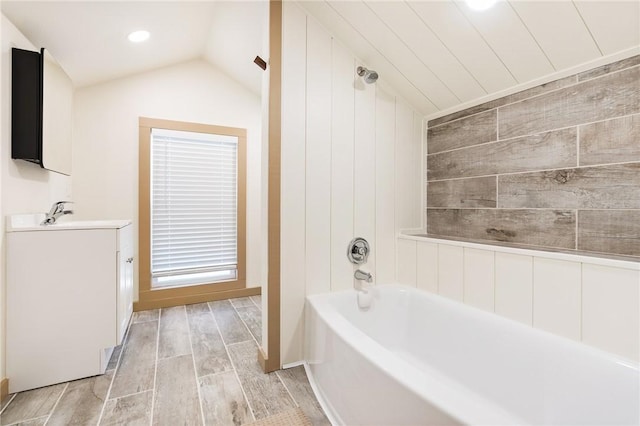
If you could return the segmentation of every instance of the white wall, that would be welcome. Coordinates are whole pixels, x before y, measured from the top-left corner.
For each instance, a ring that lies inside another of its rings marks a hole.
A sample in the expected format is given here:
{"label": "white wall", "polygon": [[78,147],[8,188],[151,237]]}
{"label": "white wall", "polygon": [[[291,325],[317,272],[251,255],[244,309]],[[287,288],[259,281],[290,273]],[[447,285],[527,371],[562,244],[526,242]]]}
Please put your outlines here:
{"label": "white wall", "polygon": [[5,216],[13,214],[41,212],[48,211],[54,201],[71,199],[71,178],[63,175],[45,170],[36,165],[24,161],[11,159],[11,49],[14,47],[31,50],[37,50],[35,46],[2,14],[0,25],[1,29],[2,62],[0,98],[1,106],[1,122],[0,126],[1,136],[0,159],[0,240],[1,244],[0,263],[1,267],[0,280],[0,379],[4,378],[5,372],[5,339],[6,333],[5,316],[6,301],[5,232]]}
{"label": "white wall", "polygon": [[[137,237],[138,193],[138,116],[246,128],[247,132],[247,286],[260,286],[260,265],[266,260],[260,251],[261,243],[261,107],[260,98],[206,62],[196,60],[76,90],[73,163],[74,177],[73,189],[76,215],[82,219],[133,219]],[[137,276],[136,272],[135,294],[137,299]],[[135,255],[137,259],[137,242],[136,238]]]}
{"label": "white wall", "polygon": [[403,100],[384,89],[384,74],[376,84],[366,85],[356,74],[356,66],[365,65],[296,4],[285,1],[283,8],[281,246],[281,353],[283,365],[303,360],[303,312],[306,295],[352,288],[354,268],[346,259],[348,241],[357,236],[365,237],[373,248],[368,263],[361,268],[372,273],[376,283],[391,283],[395,281],[396,233],[400,229],[421,227],[421,193],[422,117]]}

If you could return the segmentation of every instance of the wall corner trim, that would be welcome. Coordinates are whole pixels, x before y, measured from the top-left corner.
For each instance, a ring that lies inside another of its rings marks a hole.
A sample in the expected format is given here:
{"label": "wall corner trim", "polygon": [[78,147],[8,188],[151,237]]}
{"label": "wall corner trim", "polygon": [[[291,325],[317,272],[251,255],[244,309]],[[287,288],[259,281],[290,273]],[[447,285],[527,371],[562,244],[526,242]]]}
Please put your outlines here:
{"label": "wall corner trim", "polygon": [[9,379],[7,378],[3,378],[0,382],[0,402],[4,401],[4,399],[8,397],[9,393]]}
{"label": "wall corner trim", "polygon": [[258,361],[261,367],[265,373],[269,373],[280,369],[280,365],[279,362],[273,362],[273,359],[268,359],[262,348],[259,347],[257,357]]}
{"label": "wall corner trim", "polygon": [[281,294],[280,255],[281,245],[280,236],[281,228],[280,224],[281,166],[281,93],[282,31],[282,0],[269,0],[269,44],[270,60],[268,121],[269,125],[268,136],[268,272],[267,311],[267,353],[260,352],[259,361],[265,372],[274,371],[280,368],[281,346]]}

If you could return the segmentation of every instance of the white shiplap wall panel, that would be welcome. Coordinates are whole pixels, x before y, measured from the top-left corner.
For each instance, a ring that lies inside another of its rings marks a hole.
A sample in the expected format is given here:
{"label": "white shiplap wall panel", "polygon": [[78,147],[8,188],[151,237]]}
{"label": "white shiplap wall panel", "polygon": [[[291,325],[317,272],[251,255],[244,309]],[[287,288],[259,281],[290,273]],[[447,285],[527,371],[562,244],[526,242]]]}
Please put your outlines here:
{"label": "white shiplap wall panel", "polygon": [[354,191],[354,237],[363,237],[369,242],[371,249],[367,264],[362,268],[374,273],[374,282],[377,282],[376,271],[377,247],[375,238],[376,230],[376,204],[375,200],[376,192],[375,186],[376,178],[375,107],[376,89],[375,85],[364,84],[360,78],[355,81],[355,118]]}
{"label": "white shiplap wall panel", "polygon": [[554,259],[544,259],[535,257],[533,265],[533,326],[538,328],[576,340],[581,340],[581,263]]}
{"label": "white shiplap wall panel", "polygon": [[331,167],[331,290],[336,291],[352,288],[353,266],[346,257],[346,248],[354,233],[354,97],[355,59],[335,38],[332,42],[332,85],[331,92],[332,100],[331,123],[331,154],[332,158]]}
{"label": "white shiplap wall panel", "polygon": [[382,284],[389,284],[395,281],[396,236],[395,231],[395,121],[395,98],[382,90],[378,87],[376,91],[376,133],[375,137],[376,145],[375,183],[376,193],[375,197],[376,209],[376,240],[377,262],[376,267],[377,283]]}
{"label": "white shiplap wall panel", "polygon": [[400,239],[398,242],[398,262],[397,266],[398,270],[397,275],[398,275],[397,282],[399,284],[414,287],[417,285],[417,241],[405,240]]}
{"label": "white shiplap wall panel", "polygon": [[493,313],[495,305],[494,292],[495,294],[495,269],[494,252],[490,250],[480,250],[464,247],[464,303]]}
{"label": "white shiplap wall panel", "polygon": [[635,262],[584,256],[576,254],[535,251],[473,243],[421,238],[401,234],[398,239],[398,275],[400,284],[413,285],[415,276],[418,289],[458,299],[460,277],[464,277],[464,304],[491,311],[495,300],[495,314],[560,336],[567,337],[637,362],[640,357],[640,270]]}
{"label": "white shiplap wall panel", "polygon": [[507,2],[502,1],[498,2],[488,11],[476,11],[469,8],[464,1],[457,1],[456,5],[465,15],[507,67],[518,82],[525,82],[553,72],[554,68],[520,19]]}
{"label": "white shiplap wall panel", "polygon": [[464,255],[463,248],[459,246],[455,246],[440,244],[438,246],[438,290],[439,294],[445,297],[462,302],[464,299]]}
{"label": "white shiplap wall panel", "polygon": [[[413,109],[395,93],[391,94],[379,84],[364,84],[361,78],[355,76],[355,67],[360,62],[297,4],[286,2],[283,6],[283,58],[282,177],[281,232],[282,242],[281,337],[282,364],[301,361],[303,357],[305,295],[352,288],[354,267],[346,262],[346,243],[354,236],[363,236],[371,243],[372,251],[367,264],[361,268],[374,273],[374,281],[382,279],[395,283],[396,233],[396,167],[400,164],[411,172],[403,175],[408,183],[412,172],[418,176],[413,179],[416,188],[420,187],[422,115]],[[420,189],[415,189],[418,195],[412,199],[416,210],[405,217],[420,217]],[[400,134],[407,146],[400,153],[396,150],[395,139]],[[403,192],[415,190],[405,186],[400,188]],[[396,113],[402,114],[403,119],[396,120]]]}
{"label": "white shiplap wall panel", "polygon": [[439,37],[450,50],[476,78],[486,91],[495,92],[517,84],[517,82],[504,65],[458,8],[452,2],[411,2],[410,6],[416,11],[421,18]]}
{"label": "white shiplap wall panel", "polygon": [[455,95],[462,102],[471,100],[487,94],[480,85],[438,38],[424,23],[412,9],[405,2],[370,2],[369,5],[373,10],[402,40],[407,46],[426,66],[430,68]]}
{"label": "white shiplap wall panel", "polygon": [[582,264],[582,341],[587,343],[621,355],[638,362],[640,358],[640,271],[596,265]]}
{"label": "white shiplap wall panel", "polygon": [[533,257],[508,253],[495,253],[495,313],[529,325],[533,325]]}
{"label": "white shiplap wall panel", "polygon": [[314,20],[310,17],[307,21],[307,72],[306,91],[307,95],[306,112],[306,271],[307,294],[323,293],[330,291],[331,265],[331,94],[332,77],[331,36]]}
{"label": "white shiplap wall panel", "polygon": [[536,2],[528,1],[512,1],[510,3],[544,51],[556,69],[561,69],[577,65],[588,61],[601,55],[598,48],[573,3],[566,1],[540,1]]}
{"label": "white shiplap wall panel", "polygon": [[331,2],[337,12],[350,21],[356,30],[374,45],[376,49],[393,63],[401,73],[413,83],[419,91],[431,101],[434,105],[440,109],[455,105],[459,102],[456,97],[398,38],[380,19],[369,6],[361,2],[355,1],[346,2],[342,1]]}
{"label": "white shiplap wall panel", "polygon": [[282,324],[288,324],[281,329],[281,346],[283,359],[300,359],[302,353],[304,300],[306,295],[305,280],[305,186],[305,156],[306,60],[306,16],[295,3],[283,3],[283,28],[282,43],[283,47],[282,68],[282,78],[287,83],[282,85],[281,172],[281,221],[287,225],[281,227],[281,305],[288,307],[282,310]]}
{"label": "white shiplap wall panel", "polygon": [[[437,294],[438,292],[438,244],[421,241],[418,241],[416,249],[416,276],[417,287],[422,290],[428,291]],[[398,265],[400,265],[400,259],[398,259]]]}
{"label": "white shiplap wall panel", "polygon": [[611,54],[631,47],[640,45],[640,2],[632,0],[630,1],[588,1],[580,0],[574,2],[585,22],[588,26],[603,54]]}
{"label": "white shiplap wall panel", "polygon": [[396,195],[395,205],[396,213],[396,230],[416,228],[420,226],[421,181],[420,162],[414,160],[421,157],[421,141],[416,134],[417,130],[414,125],[414,116],[411,107],[399,98],[396,103],[396,183],[395,187]]}
{"label": "white shiplap wall panel", "polygon": [[429,114],[439,110],[424,95],[419,92],[414,84],[402,74],[398,70],[390,60],[385,57],[346,20],[341,16],[327,3],[323,1],[300,2],[305,9],[330,29],[333,34],[353,52],[357,52],[356,57],[363,61],[365,65],[376,70],[381,76],[380,80],[391,86],[423,114]]}

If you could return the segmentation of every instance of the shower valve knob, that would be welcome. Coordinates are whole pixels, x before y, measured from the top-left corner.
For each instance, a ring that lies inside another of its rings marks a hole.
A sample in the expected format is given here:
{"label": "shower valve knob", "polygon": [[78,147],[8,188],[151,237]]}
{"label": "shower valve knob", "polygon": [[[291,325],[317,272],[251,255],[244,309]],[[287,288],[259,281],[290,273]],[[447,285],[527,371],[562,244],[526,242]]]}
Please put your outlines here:
{"label": "shower valve knob", "polygon": [[369,254],[370,248],[368,242],[364,238],[358,237],[352,240],[349,244],[347,252],[347,255],[350,262],[357,265],[361,264],[366,263]]}

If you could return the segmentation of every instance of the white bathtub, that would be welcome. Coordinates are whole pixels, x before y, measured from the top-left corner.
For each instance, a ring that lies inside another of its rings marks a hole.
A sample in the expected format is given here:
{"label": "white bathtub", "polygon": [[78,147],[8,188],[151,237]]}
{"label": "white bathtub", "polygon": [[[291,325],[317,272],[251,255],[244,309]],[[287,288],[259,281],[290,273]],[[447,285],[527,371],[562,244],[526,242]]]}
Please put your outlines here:
{"label": "white bathtub", "polygon": [[358,310],[355,291],[313,296],[308,297],[306,313],[306,357],[309,373],[319,398],[332,422],[348,425],[499,424],[548,424],[579,425],[639,424],[640,420],[640,380],[638,364],[566,339],[433,295],[403,286],[377,286],[373,306],[368,311]]}

